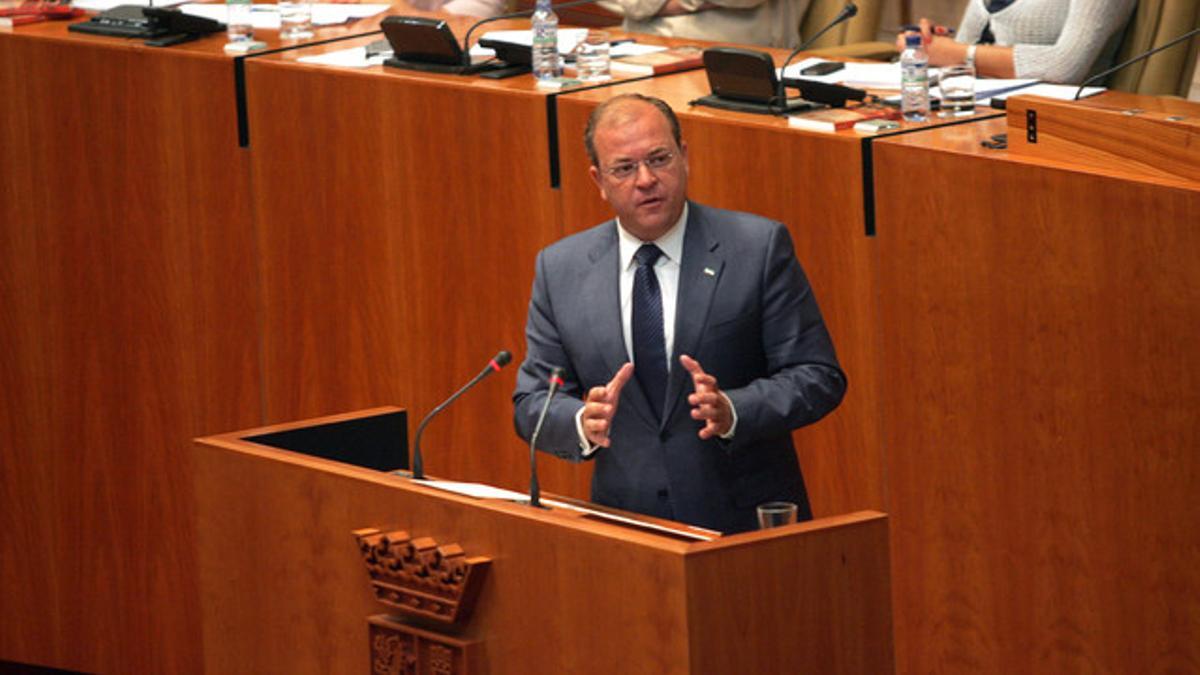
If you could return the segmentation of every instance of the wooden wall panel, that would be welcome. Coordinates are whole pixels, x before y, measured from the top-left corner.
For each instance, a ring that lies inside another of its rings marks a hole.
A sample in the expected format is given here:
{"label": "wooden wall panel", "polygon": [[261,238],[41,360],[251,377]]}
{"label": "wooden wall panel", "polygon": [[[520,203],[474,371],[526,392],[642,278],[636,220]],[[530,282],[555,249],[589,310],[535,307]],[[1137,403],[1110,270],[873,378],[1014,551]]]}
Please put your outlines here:
{"label": "wooden wall panel", "polygon": [[[545,97],[528,86],[383,71],[362,73],[305,67],[289,63],[254,61],[248,67],[253,170],[263,269],[267,420],[283,421],[383,404],[398,404],[410,409],[411,433],[422,416],[479,371],[501,347],[513,351],[515,363],[468,394],[428,427],[422,440],[427,472],[442,477],[482,481],[522,489],[528,485],[528,451],[513,431],[511,396],[524,347],[524,328],[536,252],[560,236],[550,182]],[[543,462],[543,486],[562,493],[587,496],[586,479],[579,479],[580,466]]]}
{"label": "wooden wall panel", "polygon": [[879,448],[875,350],[873,241],[865,235],[862,199],[861,157],[857,138],[788,130],[785,120],[687,106],[688,102],[709,92],[702,70],[559,97],[558,113],[562,176],[562,211],[566,230],[579,231],[613,216],[587,174],[588,163],[582,140],[587,117],[598,103],[620,92],[633,91],[664,98],[678,113],[689,156],[689,197],[708,205],[756,213],[788,224],[799,256],[813,286],[850,384],[843,404],[827,418],[794,434],[816,517],[833,515],[865,508],[879,508],[883,505],[882,464]]}
{"label": "wooden wall panel", "polygon": [[977,140],[1003,127],[997,122],[981,128],[962,127],[880,142],[876,145],[885,426],[899,672],[1192,672],[1200,669],[1200,548],[1196,536],[1200,513],[1194,491],[1200,477],[1200,342],[1200,270],[1194,262],[1200,243],[1200,191],[1055,167],[979,150]]}
{"label": "wooden wall panel", "polygon": [[0,38],[0,142],[0,389],[0,595],[7,619],[0,626],[0,658],[101,672],[174,672],[198,669],[198,602],[194,594],[189,439],[201,432],[259,421],[255,281],[248,195],[248,165],[236,146],[231,64],[223,58],[188,58],[121,43],[50,38],[17,32]]}

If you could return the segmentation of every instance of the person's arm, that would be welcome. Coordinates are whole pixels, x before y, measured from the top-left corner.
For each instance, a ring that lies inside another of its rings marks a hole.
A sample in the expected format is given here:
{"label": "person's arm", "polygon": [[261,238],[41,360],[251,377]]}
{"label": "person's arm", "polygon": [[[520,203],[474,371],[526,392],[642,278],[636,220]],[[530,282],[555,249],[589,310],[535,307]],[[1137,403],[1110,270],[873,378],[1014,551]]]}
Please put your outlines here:
{"label": "person's arm", "polygon": [[[1136,0],[1076,0],[1070,4],[1067,16],[1057,39],[1053,44],[1016,44],[1012,46],[980,45],[976,46],[975,65],[978,76],[1002,78],[1031,78],[1053,82],[1081,82],[1112,35],[1125,24]],[[965,62],[969,42],[977,41],[981,28],[977,27],[979,17],[972,14],[982,12],[973,3],[968,9],[956,41],[948,37],[934,35],[929,21],[923,18],[920,23],[924,43],[932,66],[937,67]],[[897,38],[897,47],[903,49],[903,35]]]}
{"label": "person's arm", "polygon": [[1065,83],[1078,83],[1086,79],[1093,65],[1111,37],[1125,25],[1137,0],[1073,0],[1059,36],[1053,44],[1016,44],[1011,48],[1016,76]]}
{"label": "person's arm", "polygon": [[790,236],[784,226],[778,225],[771,237],[764,270],[763,289],[762,338],[769,376],[757,379],[742,387],[724,390],[737,414],[737,430],[730,442],[730,452],[764,437],[778,436],[817,421],[836,408],[843,398],[848,382],[838,363],[833,345],[806,277],[795,256]]}
{"label": "person's arm", "polygon": [[[939,67],[967,62],[968,45],[948,36],[934,35],[934,25],[927,19],[920,19],[920,27],[924,47],[927,53],[930,67]],[[992,45],[977,45],[975,51],[975,68],[978,76],[1008,79],[1015,77],[1012,48]],[[897,36],[897,49],[904,50],[904,35]]]}
{"label": "person's arm", "polygon": [[633,20],[644,20],[657,16],[674,16],[701,12],[717,8],[740,9],[750,9],[762,4],[768,0],[619,0],[619,13]]}
{"label": "person's arm", "polygon": [[548,375],[553,367],[567,368],[563,384],[551,403],[538,443],[539,449],[550,452],[562,458],[577,461],[583,459],[576,424],[576,415],[584,405],[582,390],[561,342],[550,299],[544,250],[538,257],[526,328],[526,355],[518,372],[516,388],[513,395],[514,409],[514,424],[518,435],[529,441],[548,393]]}
{"label": "person's arm", "polygon": [[506,0],[450,0],[440,7],[444,11],[455,14],[485,18],[495,16],[505,12],[507,5]]}

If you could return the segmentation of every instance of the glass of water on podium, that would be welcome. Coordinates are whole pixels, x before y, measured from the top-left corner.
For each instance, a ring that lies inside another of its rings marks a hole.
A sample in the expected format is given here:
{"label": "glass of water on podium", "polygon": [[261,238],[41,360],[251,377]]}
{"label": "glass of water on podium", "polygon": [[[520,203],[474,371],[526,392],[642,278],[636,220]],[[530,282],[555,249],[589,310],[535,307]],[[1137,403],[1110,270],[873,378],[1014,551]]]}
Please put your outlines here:
{"label": "glass of water on podium", "polygon": [[757,515],[760,529],[767,529],[797,523],[798,507],[795,503],[778,501],[764,503],[756,507]]}

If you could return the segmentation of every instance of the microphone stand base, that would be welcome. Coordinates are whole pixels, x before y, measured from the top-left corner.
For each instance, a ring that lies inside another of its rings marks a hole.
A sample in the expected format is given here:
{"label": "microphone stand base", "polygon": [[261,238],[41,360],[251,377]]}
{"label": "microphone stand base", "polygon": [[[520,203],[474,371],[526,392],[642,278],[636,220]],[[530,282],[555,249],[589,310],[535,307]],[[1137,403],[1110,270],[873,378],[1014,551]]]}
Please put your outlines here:
{"label": "microphone stand base", "polygon": [[469,65],[437,63],[405,60],[394,57],[390,57],[384,61],[384,65],[401,69],[443,74],[466,75],[471,75],[497,69],[509,67],[504,62],[488,61]]}
{"label": "microphone stand base", "polygon": [[824,106],[799,98],[790,98],[782,105],[776,102],[767,103],[763,102],[755,102],[722,98],[715,95],[708,95],[691,101],[690,105],[706,106],[718,109],[758,114],[779,115],[816,109]]}

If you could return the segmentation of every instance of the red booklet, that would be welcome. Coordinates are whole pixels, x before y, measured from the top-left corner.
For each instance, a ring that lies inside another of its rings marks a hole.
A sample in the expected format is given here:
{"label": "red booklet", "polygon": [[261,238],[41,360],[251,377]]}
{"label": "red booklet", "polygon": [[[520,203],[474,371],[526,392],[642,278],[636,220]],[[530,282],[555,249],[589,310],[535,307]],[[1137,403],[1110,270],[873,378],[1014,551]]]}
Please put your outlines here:
{"label": "red booklet", "polygon": [[654,75],[694,69],[703,67],[703,51],[700,47],[688,46],[681,46],[651,53],[612,59],[610,66],[612,73],[631,75]]}
{"label": "red booklet", "polygon": [[36,2],[25,2],[18,6],[0,8],[0,27],[13,27],[53,19],[62,20],[81,16],[85,13],[82,9],[73,7],[66,3]]}
{"label": "red booklet", "polygon": [[855,124],[865,120],[880,119],[898,119],[900,115],[899,110],[890,108],[861,106],[853,108],[831,108],[802,113],[789,116],[789,126],[797,128],[831,132],[853,128]]}

